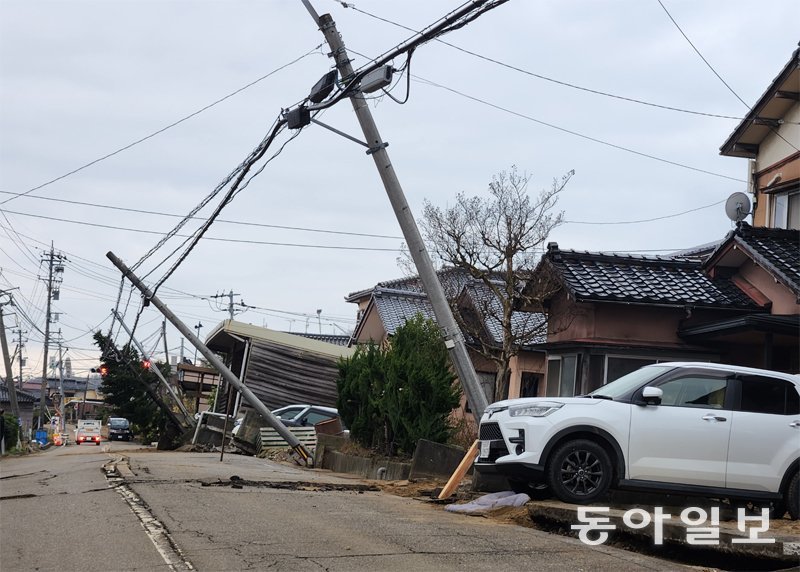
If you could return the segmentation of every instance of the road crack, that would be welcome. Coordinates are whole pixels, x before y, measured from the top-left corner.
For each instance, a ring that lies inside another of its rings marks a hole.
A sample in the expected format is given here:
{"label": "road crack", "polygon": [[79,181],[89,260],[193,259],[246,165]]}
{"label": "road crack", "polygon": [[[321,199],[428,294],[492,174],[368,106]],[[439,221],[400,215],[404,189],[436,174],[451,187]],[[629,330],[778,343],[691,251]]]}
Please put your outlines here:
{"label": "road crack", "polygon": [[170,570],[175,571],[195,570],[194,566],[178,547],[166,525],[157,518],[144,500],[129,487],[124,478],[120,476],[121,472],[117,466],[123,459],[116,459],[104,464],[103,470],[110,485],[123,499],[137,518],[156,549],[162,557]]}

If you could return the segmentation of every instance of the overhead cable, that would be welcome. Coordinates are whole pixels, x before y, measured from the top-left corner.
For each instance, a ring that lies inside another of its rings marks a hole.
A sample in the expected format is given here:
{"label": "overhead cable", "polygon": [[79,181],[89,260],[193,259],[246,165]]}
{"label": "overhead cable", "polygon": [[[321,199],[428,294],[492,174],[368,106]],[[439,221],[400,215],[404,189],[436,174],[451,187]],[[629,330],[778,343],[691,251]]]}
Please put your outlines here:
{"label": "overhead cable", "polygon": [[211,103],[178,120],[171,123],[162,128],[109,153],[57,177],[36,186],[24,192],[0,202],[0,206],[4,204],[70,176],[135,146],[164,132],[196,116],[271,76],[280,71],[295,64],[306,57],[317,52],[325,43],[321,43],[304,54],[258,78]]}
{"label": "overhead cable", "polygon": [[[596,89],[586,87],[569,82],[553,78],[492,58],[441,39],[436,37],[437,42],[472,56],[514,71],[552,83],[573,89],[597,95],[628,102],[681,113],[724,119],[736,120],[741,121],[745,117],[712,113],[686,109],[647,101],[611,93]],[[334,0],[346,7],[372,18],[392,25],[405,30],[414,32],[414,29],[399,23],[358,8],[351,3],[338,2],[338,0]],[[787,122],[785,123],[800,123],[800,122]]]}
{"label": "overhead cable", "polygon": [[642,152],[593,137],[555,125],[509,109],[432,81],[418,76],[412,76],[416,79],[424,83],[450,92],[471,100],[510,114],[554,129],[569,134],[610,147],[630,153],[664,163],[702,173],[739,182],[747,182],[741,179],[695,167]]}
{"label": "overhead cable", "polygon": [[[661,1],[657,0],[659,4],[672,22],[678,30],[695,52],[702,60],[706,65],[731,93],[746,107],[750,110],[751,106],[740,97],[733,89],[721,76],[708,61],[686,34]],[[785,142],[796,151],[800,151],[800,149],[786,139],[773,127],[767,126],[770,131]]]}
{"label": "overhead cable", "polygon": [[[387,235],[315,228],[279,225],[217,218],[217,223],[296,231],[339,235],[372,238],[402,240],[402,236]],[[156,211],[80,201],[36,195],[26,195],[25,199],[37,199],[79,206],[90,207],[134,213],[174,218],[185,218],[185,215]],[[21,196],[23,194],[0,190],[0,194],[9,194]],[[205,220],[205,217],[188,217],[197,220]]]}

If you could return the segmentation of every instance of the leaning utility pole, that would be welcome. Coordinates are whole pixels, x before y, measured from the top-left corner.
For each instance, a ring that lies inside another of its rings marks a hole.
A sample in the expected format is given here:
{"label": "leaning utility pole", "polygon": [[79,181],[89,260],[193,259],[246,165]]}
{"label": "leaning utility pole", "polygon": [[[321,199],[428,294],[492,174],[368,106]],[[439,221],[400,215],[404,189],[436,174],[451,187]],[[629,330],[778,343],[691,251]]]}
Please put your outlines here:
{"label": "leaning utility pole", "polygon": [[[3,317],[3,306],[12,302],[9,294],[9,301],[4,303],[0,303],[0,346],[4,359],[4,364],[6,375],[6,384],[9,396],[11,411],[15,418],[19,418],[19,409],[14,381],[10,354],[9,354],[5,327]],[[5,295],[7,292],[0,292]]]}
{"label": "leaning utility pole", "polygon": [[287,428],[245,384],[241,382],[216,354],[209,349],[151,290],[116,256],[111,251],[105,255],[120,271],[142,294],[146,301],[153,304],[173,325],[206,359],[219,373],[222,378],[230,385],[234,387],[241,395],[292,448],[302,459],[306,463],[313,462],[313,457],[294,434]]}
{"label": "leaning utility pole", "polygon": [[[150,365],[150,370],[158,377],[173,400],[184,416],[185,424],[190,427],[194,427],[196,424],[193,417],[189,412],[183,402],[163,375],[157,365],[154,363]],[[133,343],[139,351],[141,359],[146,360],[150,360],[150,356],[140,342],[134,337],[134,333],[125,323],[122,316],[115,310],[111,310],[122,327],[125,329]]]}
{"label": "leaning utility pole", "polygon": [[[455,320],[438,277],[390,159],[386,150],[387,144],[382,140],[367,103],[360,89],[356,88],[351,92],[350,99],[368,145],[367,153],[372,155],[390,201],[438,323],[444,334],[445,343],[459,379],[465,391],[475,418],[478,423],[489,403],[478,379],[468,353],[463,335]],[[327,14],[318,16],[308,0],[301,0],[325,36],[340,75],[342,84],[347,85],[353,78],[354,72],[342,39],[331,16]]]}

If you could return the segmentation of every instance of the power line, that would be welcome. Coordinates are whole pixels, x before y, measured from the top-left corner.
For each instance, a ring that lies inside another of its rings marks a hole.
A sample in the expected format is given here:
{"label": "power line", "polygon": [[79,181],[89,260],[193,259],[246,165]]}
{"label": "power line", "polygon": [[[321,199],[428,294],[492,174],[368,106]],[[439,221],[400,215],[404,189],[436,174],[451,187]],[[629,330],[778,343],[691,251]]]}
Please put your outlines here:
{"label": "power line", "polygon": [[[233,243],[306,248],[312,248],[334,250],[369,251],[380,252],[400,252],[399,248],[354,247],[311,244],[289,243],[215,237],[203,237],[204,240]],[[7,210],[0,210],[0,212],[4,212],[21,216],[25,216],[47,220],[100,228],[155,235],[163,235],[163,232],[109,225],[105,225],[100,223],[80,221],[62,218],[59,218]],[[174,235],[183,238],[191,238],[191,235]]]}
{"label": "power line", "polygon": [[308,56],[316,52],[325,44],[319,44],[316,47],[295,59],[279,67],[213,102],[162,128],[120,148],[57,177],[32,188],[24,192],[0,202],[1,205],[33,192],[72,175],[135,146],[164,132],[196,116],[256,84],[282,70],[298,62]]}
{"label": "power line", "polygon": [[731,93],[743,104],[750,109],[750,105],[745,102],[721,76],[702,54],[682,29],[661,1],[662,0],[657,0],[659,4],[672,22],[681,34],[706,65]]}
{"label": "power line", "polygon": [[426,79],[419,76],[412,76],[416,79],[426,84],[451,92],[460,96],[507,113],[551,128],[566,133],[597,143],[633,154],[671,165],[706,174],[739,182],[747,182],[741,179],[695,167],[642,152],[593,137],[555,125],[509,109],[501,106]]}
{"label": "power line", "polygon": [[621,225],[645,223],[668,219],[678,217],[690,213],[705,209],[722,204],[727,200],[725,199],[704,206],[698,207],[673,214],[651,218],[627,221],[598,222],[594,221],[576,221],[564,220],[565,224],[598,225]]}
{"label": "power line", "polygon": [[[114,276],[113,284],[109,285],[115,285],[119,282],[117,279],[117,273],[107,266],[85,258],[68,251],[62,251],[69,256],[68,263],[73,267],[78,266],[74,260],[80,260],[96,267],[106,273]],[[201,296],[189,293],[170,287],[165,286],[161,288],[167,291],[171,291],[184,296],[203,299]],[[49,247],[49,243],[44,242],[25,234],[19,233],[19,235],[43,246]],[[82,274],[98,280],[107,280],[99,274],[90,274],[92,275]],[[33,279],[37,278],[36,274],[30,273],[29,277]],[[0,229],[7,230],[4,226],[0,224]],[[40,286],[41,282],[37,280],[36,287]],[[10,272],[16,274],[20,274],[9,271],[6,268],[5,272]],[[86,269],[86,271],[91,273],[91,270]]]}
{"label": "power line", "polygon": [[[620,95],[582,86],[576,84],[542,75],[531,71],[484,55],[440,39],[436,38],[437,42],[472,56],[519,73],[569,88],[597,95],[628,102],[676,112],[708,117],[742,121],[744,117],[719,114],[686,109],[647,101],[635,98]],[[399,23],[358,8],[354,4],[333,0],[346,7],[372,18],[392,25],[405,30],[414,32],[414,29]]]}
{"label": "power line", "polygon": [[[721,76],[708,61],[685,33],[661,1],[662,0],[657,0],[659,4],[672,22],[678,30],[695,52],[702,60],[706,65],[731,93],[744,105],[749,109],[752,107],[740,97],[733,89]],[[800,151],[797,147],[782,136],[777,130],[770,126],[767,126],[770,131],[785,142],[796,151]]]}
{"label": "power line", "polygon": [[[276,229],[339,235],[372,238],[402,240],[402,236],[398,236],[344,231],[270,224],[226,219],[217,219],[218,223]],[[37,199],[81,206],[99,208],[134,213],[176,218],[184,218],[184,215],[124,207],[87,202],[36,195],[23,195],[28,199]],[[0,194],[7,194],[19,196],[24,194],[0,190]],[[206,220],[202,217],[189,217],[189,219]]]}

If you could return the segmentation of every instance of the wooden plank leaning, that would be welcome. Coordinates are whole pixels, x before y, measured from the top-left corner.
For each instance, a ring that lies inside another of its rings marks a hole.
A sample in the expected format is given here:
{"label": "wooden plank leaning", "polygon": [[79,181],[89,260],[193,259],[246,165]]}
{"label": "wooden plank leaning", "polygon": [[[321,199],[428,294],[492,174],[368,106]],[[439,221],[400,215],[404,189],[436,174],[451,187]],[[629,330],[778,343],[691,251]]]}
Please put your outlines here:
{"label": "wooden plank leaning", "polygon": [[475,440],[464,456],[456,469],[440,493],[437,499],[446,499],[455,491],[476,457],[478,453],[479,440]]}

